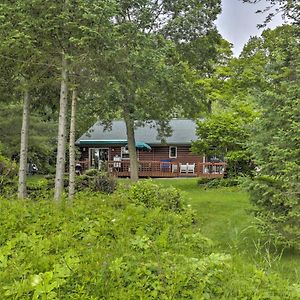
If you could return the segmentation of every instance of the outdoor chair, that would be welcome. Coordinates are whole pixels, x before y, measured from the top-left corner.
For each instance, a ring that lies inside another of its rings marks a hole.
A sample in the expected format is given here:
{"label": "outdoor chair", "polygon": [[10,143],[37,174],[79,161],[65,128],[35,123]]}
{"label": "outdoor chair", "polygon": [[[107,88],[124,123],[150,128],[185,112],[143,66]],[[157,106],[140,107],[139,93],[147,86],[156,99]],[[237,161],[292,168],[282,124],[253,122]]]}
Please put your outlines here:
{"label": "outdoor chair", "polygon": [[188,171],[188,164],[180,164],[182,163],[179,164],[180,168],[180,173],[187,173]]}
{"label": "outdoor chair", "polygon": [[187,173],[193,173],[194,175],[195,169],[195,163],[191,164],[187,164]]}

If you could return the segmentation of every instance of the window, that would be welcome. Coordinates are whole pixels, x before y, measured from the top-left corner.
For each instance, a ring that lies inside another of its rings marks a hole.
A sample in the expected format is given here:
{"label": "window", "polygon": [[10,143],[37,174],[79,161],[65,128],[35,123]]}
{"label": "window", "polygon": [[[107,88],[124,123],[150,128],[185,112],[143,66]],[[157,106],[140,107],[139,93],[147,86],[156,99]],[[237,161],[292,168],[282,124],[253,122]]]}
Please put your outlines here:
{"label": "window", "polygon": [[177,147],[173,146],[170,146],[169,149],[169,158],[177,158]]}
{"label": "window", "polygon": [[127,147],[121,147],[121,158],[124,159],[129,159],[130,158],[129,155],[129,151]]}

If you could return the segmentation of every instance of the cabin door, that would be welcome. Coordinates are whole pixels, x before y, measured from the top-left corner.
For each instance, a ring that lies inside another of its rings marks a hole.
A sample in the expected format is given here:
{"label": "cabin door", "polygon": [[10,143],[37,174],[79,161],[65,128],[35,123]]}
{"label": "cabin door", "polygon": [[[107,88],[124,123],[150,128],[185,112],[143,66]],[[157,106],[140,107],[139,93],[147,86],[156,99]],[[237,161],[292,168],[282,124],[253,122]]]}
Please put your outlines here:
{"label": "cabin door", "polygon": [[90,148],[90,168],[98,169],[100,170],[104,168],[106,164],[106,163],[109,159],[109,149],[107,148]]}

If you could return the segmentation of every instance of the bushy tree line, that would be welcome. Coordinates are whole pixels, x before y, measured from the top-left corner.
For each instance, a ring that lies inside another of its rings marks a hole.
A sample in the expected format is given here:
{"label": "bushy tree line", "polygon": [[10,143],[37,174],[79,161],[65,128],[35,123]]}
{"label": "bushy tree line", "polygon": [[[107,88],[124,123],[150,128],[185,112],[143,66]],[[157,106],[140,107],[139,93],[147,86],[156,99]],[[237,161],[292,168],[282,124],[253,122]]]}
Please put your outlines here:
{"label": "bushy tree line", "polygon": [[200,138],[193,147],[197,153],[225,155],[231,175],[242,174],[256,175],[250,186],[251,199],[256,208],[256,216],[262,231],[274,240],[299,248],[300,237],[299,232],[300,218],[299,209],[300,205],[299,182],[299,121],[299,95],[299,27],[295,25],[284,25],[273,30],[265,30],[261,37],[252,37],[245,46],[239,58],[232,59],[222,72],[227,75],[219,84],[218,90],[223,92],[217,93],[210,89],[210,95],[218,95],[215,101],[213,113],[205,120],[198,123],[198,134]]}
{"label": "bushy tree line", "polygon": [[262,48],[267,54],[266,74],[270,87],[258,95],[257,99],[261,109],[261,116],[255,123],[252,148],[257,162],[261,170],[251,186],[251,199],[257,208],[256,215],[260,223],[260,227],[268,236],[272,235],[273,239],[280,241],[288,245],[300,248],[300,197],[299,188],[300,154],[299,150],[300,118],[300,73],[299,28],[295,26],[284,26],[271,31],[267,31],[262,42]]}

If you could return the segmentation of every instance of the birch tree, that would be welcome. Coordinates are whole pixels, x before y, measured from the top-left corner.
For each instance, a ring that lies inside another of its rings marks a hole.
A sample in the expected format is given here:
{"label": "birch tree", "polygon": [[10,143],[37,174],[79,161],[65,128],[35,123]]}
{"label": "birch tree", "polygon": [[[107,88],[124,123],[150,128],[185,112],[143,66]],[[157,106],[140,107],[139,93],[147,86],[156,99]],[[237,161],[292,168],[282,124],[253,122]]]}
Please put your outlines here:
{"label": "birch tree", "polygon": [[68,65],[66,55],[63,50],[62,56],[61,73],[60,103],[59,114],[58,132],[57,143],[57,154],[56,165],[55,188],[55,193],[54,198],[56,201],[60,200],[63,192],[64,184],[65,161],[66,145],[66,137],[67,133],[66,129],[67,115],[68,91]]}
{"label": "birch tree", "polygon": [[74,66],[84,66],[89,59],[90,47],[94,47],[97,40],[100,45],[103,41],[103,33],[110,22],[111,16],[114,6],[108,1],[95,0],[91,1],[77,0],[66,0],[55,4],[48,0],[44,5],[45,6],[41,14],[49,21],[44,30],[46,31],[47,43],[52,43],[51,48],[55,61],[59,56],[61,61],[60,68],[61,75],[60,78],[60,99],[59,118],[57,142],[57,150],[55,188],[54,200],[58,201],[61,199],[64,186],[65,160],[67,131],[66,131],[68,100],[69,72]]}
{"label": "birch tree", "polygon": [[0,6],[0,14],[2,18],[0,20],[0,35],[2,42],[0,49],[0,57],[14,63],[9,66],[11,69],[11,82],[15,81],[15,88],[17,84],[22,91],[23,97],[23,110],[21,136],[21,140],[19,170],[18,199],[23,199],[27,196],[26,187],[27,158],[28,148],[29,116],[30,98],[29,93],[30,83],[34,82],[37,61],[39,60],[40,56],[36,41],[37,36],[35,34],[31,29],[32,24],[28,24],[23,20],[28,20],[23,10],[23,2],[17,1],[13,4],[5,0]]}
{"label": "birch tree", "polygon": [[75,193],[75,145],[76,123],[76,113],[77,99],[78,95],[77,88],[75,85],[72,89],[72,93],[71,112],[70,131],[69,148],[69,198],[71,201],[74,197]]}
{"label": "birch tree", "polygon": [[18,195],[18,199],[23,199],[27,197],[26,183],[27,163],[28,145],[29,123],[29,112],[30,98],[29,94],[28,87],[24,86],[23,107],[23,113],[22,122],[21,137],[20,152],[19,173]]}

